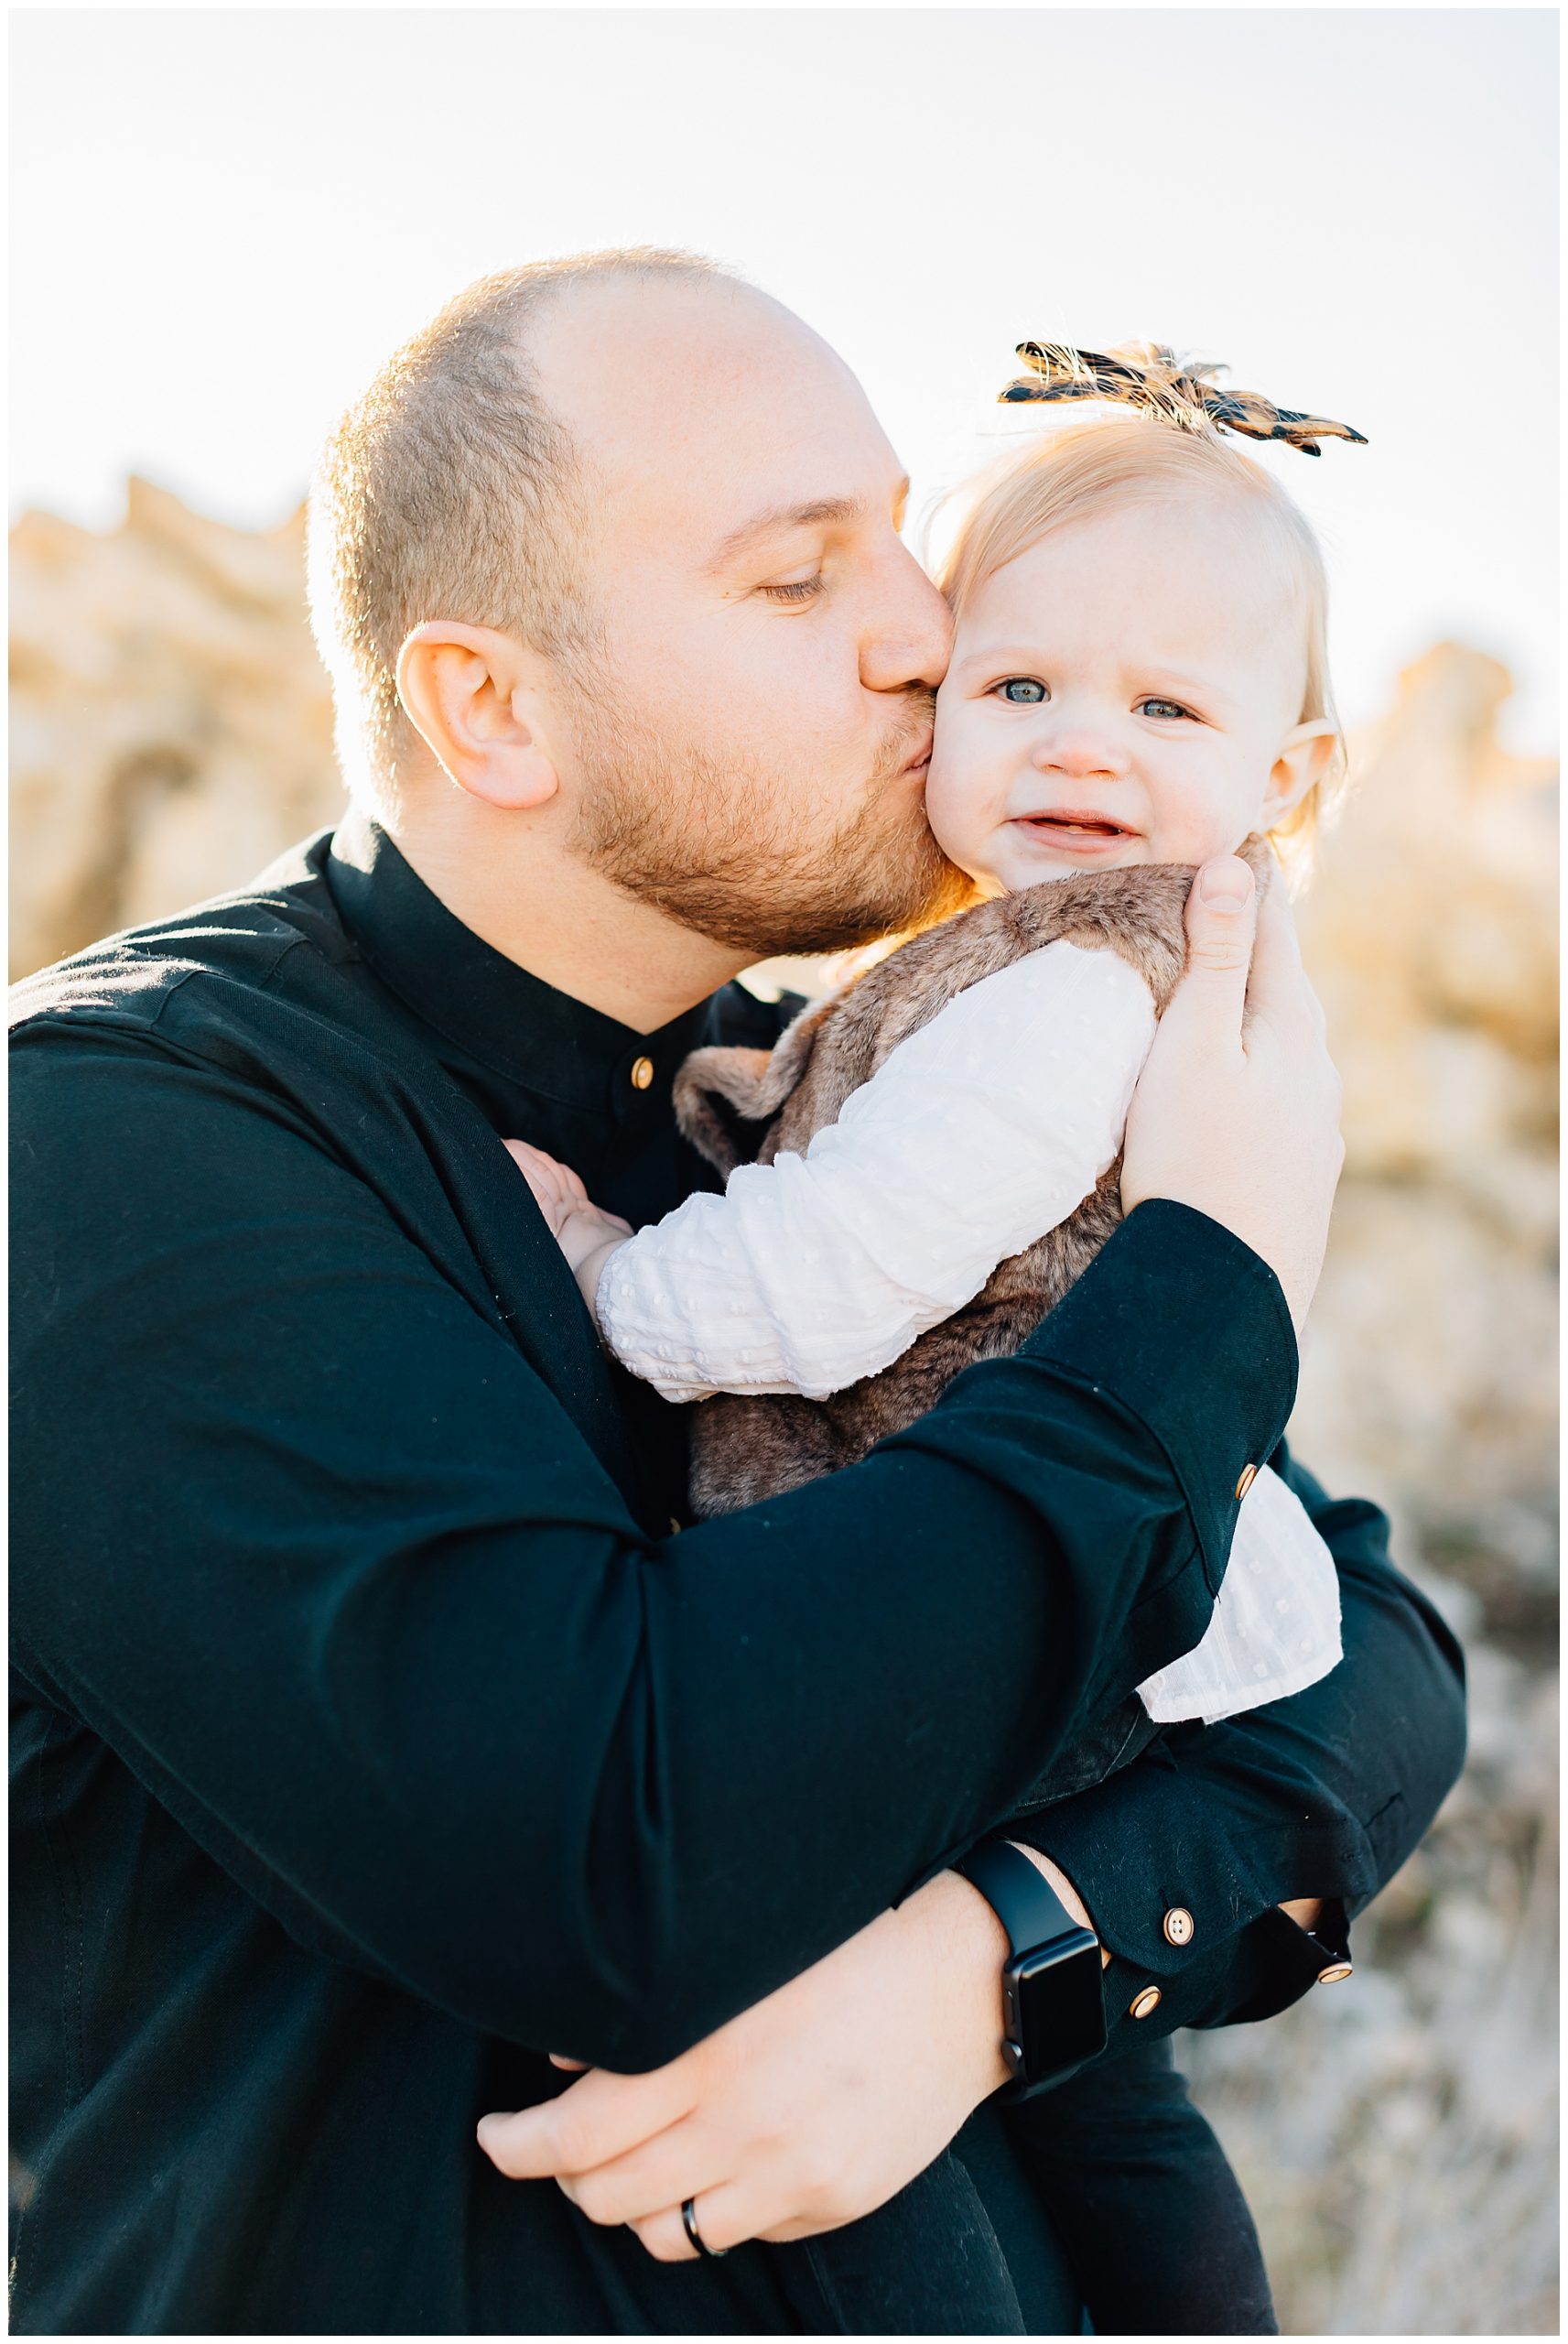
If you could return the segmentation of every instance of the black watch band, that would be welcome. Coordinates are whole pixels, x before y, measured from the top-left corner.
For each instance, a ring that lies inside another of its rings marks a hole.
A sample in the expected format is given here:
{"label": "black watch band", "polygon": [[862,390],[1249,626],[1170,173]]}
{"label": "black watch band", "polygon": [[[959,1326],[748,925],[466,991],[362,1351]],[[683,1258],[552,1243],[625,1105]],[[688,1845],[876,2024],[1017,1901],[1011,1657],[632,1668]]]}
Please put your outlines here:
{"label": "black watch band", "polygon": [[1076,1920],[1030,1858],[1009,1841],[994,1839],[981,1843],[954,1866],[992,1906],[1010,1938],[1010,1958],[1003,1970],[1003,2053],[1011,2076],[999,2097],[1023,2098],[1065,2081],[1105,2046],[1106,2035],[1101,1983],[1101,1948],[1094,1932]]}

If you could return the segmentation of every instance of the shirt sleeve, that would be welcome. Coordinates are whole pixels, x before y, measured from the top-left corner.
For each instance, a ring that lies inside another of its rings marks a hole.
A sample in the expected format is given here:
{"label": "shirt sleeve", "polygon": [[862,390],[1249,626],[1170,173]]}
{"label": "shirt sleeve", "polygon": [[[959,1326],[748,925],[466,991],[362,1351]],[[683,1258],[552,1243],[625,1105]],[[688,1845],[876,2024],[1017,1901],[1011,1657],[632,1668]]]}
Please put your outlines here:
{"label": "shirt sleeve", "polygon": [[672,1400],[696,1401],[718,1391],[824,1397],[886,1367],[926,1330],[972,1300],[999,1263],[1022,1251],[1076,1210],[1119,1154],[1133,1089],[1153,1037],[1156,1019],[1149,987],[1116,952],[1057,941],[975,982],[900,1045],[800,1155],[737,1168],[723,1196],[698,1195],[614,1252],[599,1284],[596,1310],[606,1342],[624,1365]]}
{"label": "shirt sleeve", "polygon": [[[897,1900],[936,1851],[968,1845],[1027,1795],[1108,1685],[1121,1694],[1200,1635],[1236,1523],[1238,1473],[1278,1441],[1294,1392],[1295,1348],[1279,1285],[1257,1255],[1199,1213],[1157,1201],[1139,1207],[1019,1355],[974,1366],[927,1415],[850,1469],[762,1505],[667,1536],[637,1518],[548,1362],[586,1340],[579,1297],[542,1222],[523,1226],[505,1151],[477,1128],[460,1163],[427,1123],[404,1129],[373,1067],[336,1067],[330,1088],[351,1105],[326,1127],[317,1023],[272,1007],[261,1043],[232,1018],[212,1058],[191,977],[178,1033],[37,1020],[15,1046],[11,1083],[14,1444],[11,1618],[18,1666],[40,1697],[84,1725],[299,1943],[392,1981],[490,2035],[621,2069],[658,2066],[806,1968]],[[503,1308],[450,1209],[456,1189],[493,1243]]]}
{"label": "shirt sleeve", "polygon": [[[1433,1606],[1389,1561],[1387,1517],[1365,1500],[1333,1501],[1281,1446],[1271,1461],[1334,1554],[1341,1586],[1344,1656],[1338,1666],[1309,1689],[1216,1725],[1176,1726],[1124,1771],[1061,1805],[1006,1825],[1006,1835],[1048,1852],[1077,1887],[1114,1959],[1105,1976],[1110,2050],[1184,2025],[1206,2027],[1265,2018],[1291,2004],[1348,1958],[1348,1925],[1414,1850],[1459,1774],[1465,1755],[1464,1660],[1454,1637]],[[1277,1908],[1287,1899],[1320,1897],[1326,1917],[1311,1934]],[[1173,1941],[1167,1917],[1183,1915]]]}

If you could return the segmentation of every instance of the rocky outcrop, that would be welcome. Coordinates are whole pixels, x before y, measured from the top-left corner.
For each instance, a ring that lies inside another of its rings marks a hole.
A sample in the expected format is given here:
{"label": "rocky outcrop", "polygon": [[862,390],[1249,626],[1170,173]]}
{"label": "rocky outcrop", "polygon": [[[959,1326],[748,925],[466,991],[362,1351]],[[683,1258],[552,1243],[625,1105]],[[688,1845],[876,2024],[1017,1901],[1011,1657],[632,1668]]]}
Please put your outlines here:
{"label": "rocky outcrop", "polygon": [[1556,1633],[1556,772],[1506,755],[1495,737],[1507,672],[1476,652],[1444,645],[1406,671],[1388,717],[1355,745],[1354,787],[1299,908],[1303,951],[1324,1000],[1346,1088],[1346,1160],[1322,1283],[1309,1323],[1292,1440],[1331,1487],[1373,1494],[1394,1514],[1397,1554],[1460,1631],[1470,1666],[1471,1751],[1465,1775],[1422,1848],[1357,1928],[1355,1980],[1317,1992],[1271,2025],[1188,2038],[1184,2063],[1237,2164],[1258,2216],[1287,2333],[1556,2333],[1557,1718]]}
{"label": "rocky outcrop", "polygon": [[332,755],[330,695],[304,617],[302,514],[276,533],[251,536],[194,515],[169,493],[133,479],[120,528],[101,536],[44,513],[27,513],[11,532],[11,976],[17,977],[109,931],[146,920],[243,883],[292,841],[332,819],[344,796]]}
{"label": "rocky outcrop", "polygon": [[1505,670],[1480,654],[1444,645],[1404,673],[1390,714],[1357,746],[1354,786],[1299,909],[1303,951],[1327,1010],[1331,1041],[1346,1081],[1346,1163],[1324,1280],[1309,1327],[1295,1433],[1335,1484],[1367,1487],[1391,1502],[1433,1561],[1468,1562],[1488,1601],[1510,1613],[1555,1591],[1557,786],[1552,766],[1508,756],[1496,743],[1496,713],[1510,687]]}

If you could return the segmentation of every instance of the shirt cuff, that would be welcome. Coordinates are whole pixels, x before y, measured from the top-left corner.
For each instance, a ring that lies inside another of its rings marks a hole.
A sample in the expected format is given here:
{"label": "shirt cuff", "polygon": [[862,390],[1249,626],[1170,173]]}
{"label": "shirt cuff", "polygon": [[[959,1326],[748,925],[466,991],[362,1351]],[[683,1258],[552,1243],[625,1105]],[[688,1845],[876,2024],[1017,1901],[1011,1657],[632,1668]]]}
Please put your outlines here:
{"label": "shirt cuff", "polygon": [[1315,1987],[1351,1975],[1348,1928],[1339,1906],[1310,1935],[1278,1907],[1271,1907],[1224,1946],[1193,1958],[1177,1973],[1153,1972],[1117,1959],[1103,1972],[1108,2059],[1184,2027],[1202,2029],[1269,2019],[1296,2002]]}
{"label": "shirt cuff", "polygon": [[1196,1528],[1211,1590],[1220,1584],[1246,1488],[1281,1439],[1294,1400],[1299,1356],[1292,1325],[1279,1281],[1260,1257],[1220,1224],[1187,1206],[1153,1199],[1135,1209],[1023,1347],[1022,1356],[1044,1361],[1109,1394],[1138,1416],[1160,1442],[1177,1474]]}
{"label": "shirt cuff", "polygon": [[1188,1969],[1233,1946],[1239,1933],[1292,1893],[1353,1901],[1378,1884],[1365,1834],[1342,1814],[1325,1818],[1316,1833],[1303,1818],[1292,1820],[1287,1858],[1275,1834],[1251,1822],[1233,1829],[1207,1786],[1185,1779],[1157,1743],[1144,1757],[1096,1786],[1048,1809],[1007,1822],[1005,1832],[1050,1856],[1082,1896],[1102,1941],[1119,1963],[1164,1987]]}

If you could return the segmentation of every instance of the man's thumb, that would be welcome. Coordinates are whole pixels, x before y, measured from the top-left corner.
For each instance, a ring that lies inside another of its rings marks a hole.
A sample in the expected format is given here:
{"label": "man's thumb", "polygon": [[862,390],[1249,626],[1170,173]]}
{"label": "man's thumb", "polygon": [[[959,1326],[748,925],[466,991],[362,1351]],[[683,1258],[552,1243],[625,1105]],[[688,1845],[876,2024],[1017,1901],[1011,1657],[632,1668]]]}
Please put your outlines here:
{"label": "man's thumb", "polygon": [[1210,979],[1240,979],[1242,993],[1250,963],[1256,924],[1256,884],[1250,868],[1238,857],[1230,856],[1210,861],[1199,870],[1186,906],[1189,985],[1206,989]]}

